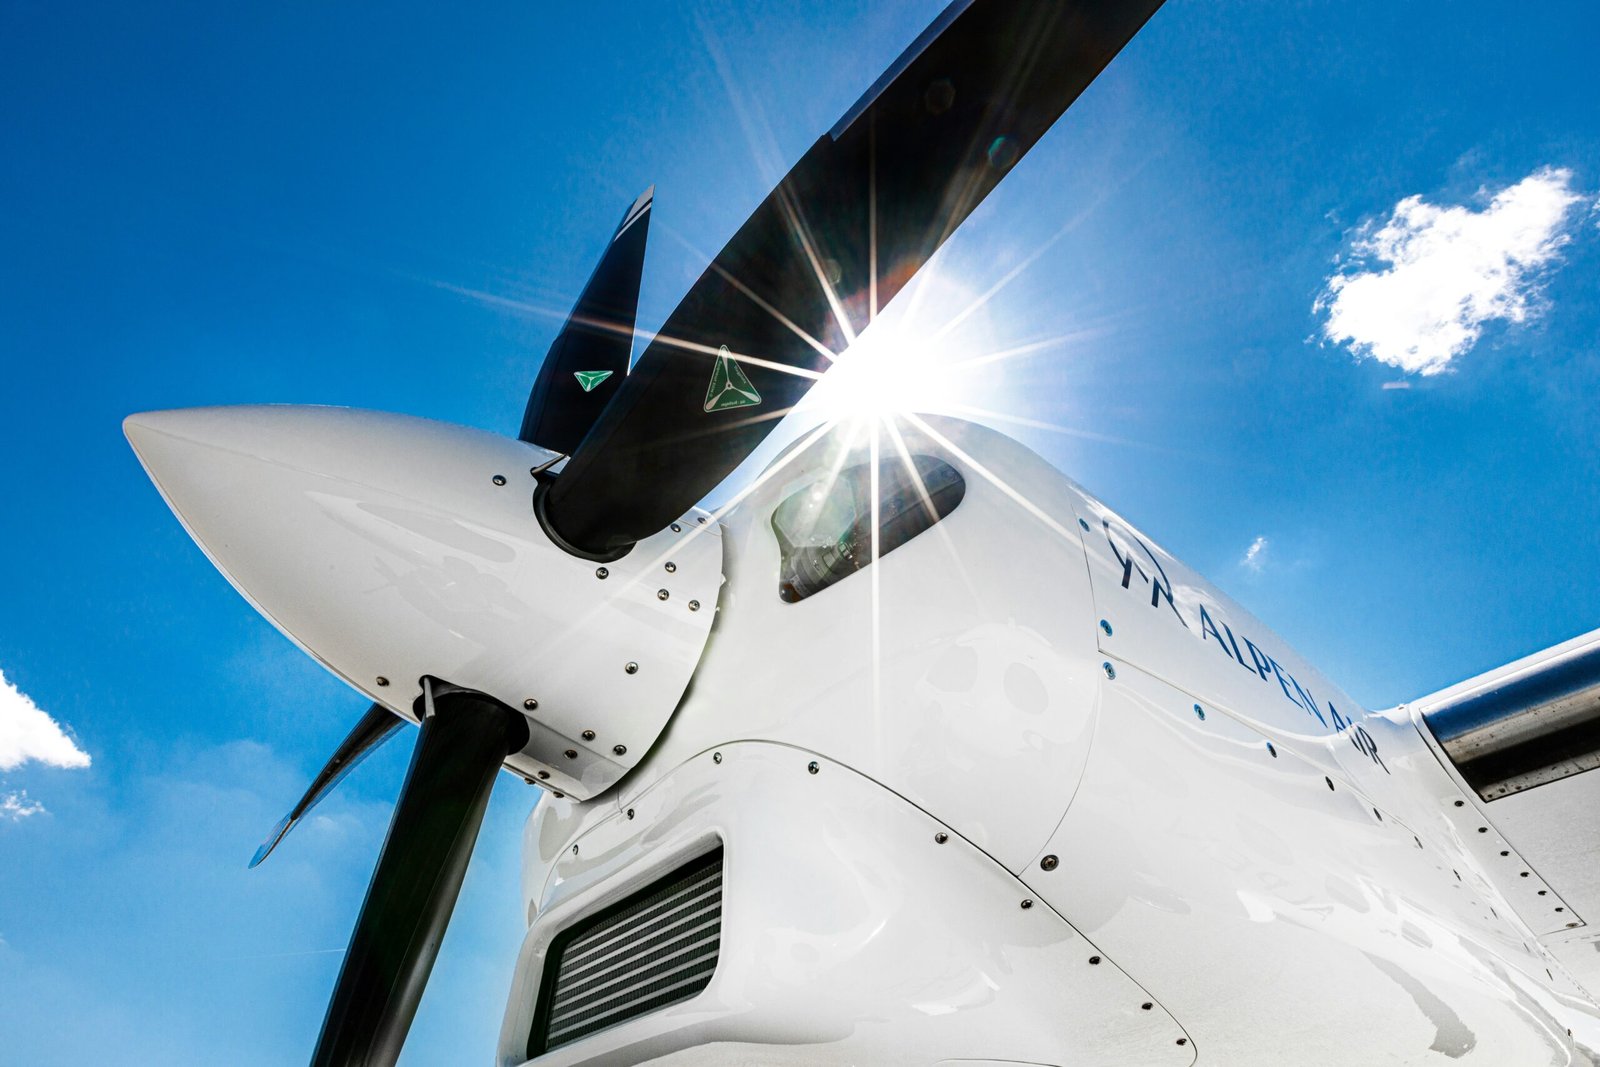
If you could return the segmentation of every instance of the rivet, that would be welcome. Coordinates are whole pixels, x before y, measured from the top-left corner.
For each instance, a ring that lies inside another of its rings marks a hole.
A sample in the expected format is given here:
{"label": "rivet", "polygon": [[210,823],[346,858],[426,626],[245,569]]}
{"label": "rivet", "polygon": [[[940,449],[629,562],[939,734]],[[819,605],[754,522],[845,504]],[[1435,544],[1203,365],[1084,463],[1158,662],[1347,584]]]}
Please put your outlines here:
{"label": "rivet", "polygon": [[506,478],[502,475],[497,474],[492,477],[493,484],[497,486],[504,486],[506,483]]}
{"label": "rivet", "polygon": [[1567,928],[1576,928],[1580,924],[1576,922],[1570,922],[1566,924]]}
{"label": "rivet", "polygon": [[626,817],[630,820],[635,819],[635,810],[631,808],[626,810]]}
{"label": "rivet", "polygon": [[537,777],[542,780],[547,780],[549,777],[549,772],[544,770],[539,770],[537,773]]}
{"label": "rivet", "polygon": [[1206,717],[1205,711],[1202,706],[1198,704],[1193,704],[1193,710],[1198,719],[1204,721]]}
{"label": "rivet", "polygon": [[523,701],[523,705],[526,710],[531,711],[537,710],[539,706],[538,700],[530,697]]}
{"label": "rivet", "polygon": [[390,684],[387,678],[383,676],[378,676],[375,680],[378,687],[386,687]]}
{"label": "rivet", "polygon": [[935,843],[941,845],[947,843],[948,839],[948,834],[942,831],[936,833],[934,836]]}
{"label": "rivet", "polygon": [[565,799],[565,794],[559,791],[552,790],[552,794],[554,798],[559,799]]}
{"label": "rivet", "polygon": [[626,754],[627,750],[626,746],[621,744],[613,745],[613,753],[616,755],[621,756]]}
{"label": "rivet", "polygon": [[1381,813],[1378,809],[1374,808],[1373,813],[1375,817],[1378,821],[1382,821],[1382,817]]}
{"label": "rivet", "polygon": [[675,522],[670,525],[671,531],[675,533],[681,532],[681,525]]}
{"label": "rivet", "polygon": [[585,729],[581,735],[582,739],[586,741],[593,741],[596,736],[595,731],[591,729]]}
{"label": "rivet", "polygon": [[669,561],[664,564],[664,570],[668,573],[675,573],[676,569],[677,569],[675,563]]}
{"label": "rivet", "polygon": [[601,567],[596,568],[595,574],[598,579],[606,579],[609,575],[609,569],[601,565]]}
{"label": "rivet", "polygon": [[665,601],[669,599],[669,591],[663,588],[658,590],[657,594],[658,600]]}
{"label": "rivet", "polygon": [[533,778],[524,777],[525,783],[531,785],[535,783]]}
{"label": "rivet", "polygon": [[576,843],[572,847],[572,855],[579,855],[579,847]]}
{"label": "rivet", "polygon": [[1033,906],[1033,901],[1030,899],[1023,899],[1020,903],[1020,907],[1024,910],[1031,909]]}
{"label": "rivet", "polygon": [[1105,675],[1109,679],[1114,679],[1116,676],[1115,668],[1109,661],[1102,663],[1102,669]]}
{"label": "rivet", "polygon": [[703,525],[707,523],[707,518],[703,516],[699,516],[697,520],[698,523]]}
{"label": "rivet", "polygon": [[1525,871],[1520,872],[1520,877],[1524,878],[1529,877],[1529,872]]}
{"label": "rivet", "polygon": [[1145,1002],[1141,1004],[1141,1010],[1148,1011],[1153,1010],[1153,1002]]}
{"label": "rivet", "polygon": [[1564,907],[1559,906],[1554,909],[1556,913],[1564,913]]}
{"label": "rivet", "polygon": [[815,775],[819,773],[820,768],[818,762],[814,761],[810,761],[807,766],[807,769],[810,774]]}
{"label": "rivet", "polygon": [[1508,857],[1510,854],[1508,850],[1501,850],[1499,854],[1502,857]]}
{"label": "rivet", "polygon": [[1463,807],[1465,802],[1462,800],[1454,800],[1454,806],[1458,808]]}
{"label": "rivet", "polygon": [[624,666],[625,673],[632,675],[636,673],[639,669],[637,662],[630,661]]}
{"label": "rivet", "polygon": [[1269,741],[1266,744],[1266,748],[1270,756],[1276,758],[1277,755],[1275,747],[1273,743]]}
{"label": "rivet", "polygon": [[1178,1038],[1175,1043],[1179,1046],[1185,1046],[1188,1042],[1188,1038]]}
{"label": "rivet", "polygon": [[1489,828],[1485,827],[1479,827],[1477,832],[1482,833],[1487,833]]}
{"label": "rivet", "polygon": [[1041,868],[1046,871],[1054,871],[1060,863],[1057,855],[1051,854],[1043,857],[1040,862]]}
{"label": "rivet", "polygon": [[701,607],[699,600],[690,600],[688,603],[688,607],[690,611],[698,611]]}
{"label": "rivet", "polygon": [[1102,631],[1108,636],[1113,635],[1113,629],[1109,621],[1101,618],[1099,625]]}
{"label": "rivet", "polygon": [[1078,521],[1081,528],[1086,531],[1090,529],[1089,525],[1085,519],[1079,518]]}
{"label": "rivet", "polygon": [[570,749],[564,750],[564,756],[569,759],[576,759],[578,754],[576,750]]}
{"label": "rivet", "polygon": [[1090,965],[1099,965],[1101,962],[1101,957],[1097,955],[1089,957],[1088,961]]}
{"label": "rivet", "polygon": [[1547,895],[1547,890],[1538,890],[1537,895],[1543,896]]}
{"label": "rivet", "polygon": [[1330,777],[1325,777],[1325,782],[1329,790],[1332,791],[1336,788]]}
{"label": "rivet", "polygon": [[720,764],[723,759],[721,752],[714,752],[712,757],[714,764]]}

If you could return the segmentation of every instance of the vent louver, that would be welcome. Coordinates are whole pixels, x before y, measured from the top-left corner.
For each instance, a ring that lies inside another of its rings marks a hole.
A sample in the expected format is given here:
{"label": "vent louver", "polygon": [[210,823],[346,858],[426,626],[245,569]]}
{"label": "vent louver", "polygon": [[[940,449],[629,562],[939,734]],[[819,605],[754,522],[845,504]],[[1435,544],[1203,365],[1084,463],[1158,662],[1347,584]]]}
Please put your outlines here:
{"label": "vent louver", "polygon": [[528,1049],[530,1058],[626,1021],[696,996],[708,985],[717,964],[720,942],[723,854],[721,847],[679,868],[607,910],[581,920],[555,936],[548,951]]}

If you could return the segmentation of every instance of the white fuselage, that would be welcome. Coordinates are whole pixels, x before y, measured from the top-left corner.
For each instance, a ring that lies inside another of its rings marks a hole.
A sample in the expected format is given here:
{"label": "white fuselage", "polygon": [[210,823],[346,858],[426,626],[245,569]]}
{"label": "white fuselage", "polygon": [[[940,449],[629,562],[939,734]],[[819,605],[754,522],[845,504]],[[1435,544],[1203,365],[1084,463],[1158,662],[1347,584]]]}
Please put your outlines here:
{"label": "white fuselage", "polygon": [[866,569],[796,604],[780,600],[773,509],[839,467],[842,430],[785,456],[722,521],[724,584],[711,637],[688,690],[657,743],[614,789],[587,802],[541,802],[528,825],[525,883],[529,924],[502,1033],[501,1063],[524,1060],[547,947],[556,932],[621,899],[715,840],[725,853],[720,956],[708,988],[694,998],[553,1049],[539,1063],[1178,1064],[1559,1064],[1591,1062],[1569,1033],[1591,1041],[1596,1007],[1537,940],[1573,918],[1537,877],[1494,878],[1510,853],[1407,715],[1363,710],[1259,622],[1016,441],[975,425],[934,418],[898,423],[908,449],[950,462],[966,479],[966,499],[942,521]]}

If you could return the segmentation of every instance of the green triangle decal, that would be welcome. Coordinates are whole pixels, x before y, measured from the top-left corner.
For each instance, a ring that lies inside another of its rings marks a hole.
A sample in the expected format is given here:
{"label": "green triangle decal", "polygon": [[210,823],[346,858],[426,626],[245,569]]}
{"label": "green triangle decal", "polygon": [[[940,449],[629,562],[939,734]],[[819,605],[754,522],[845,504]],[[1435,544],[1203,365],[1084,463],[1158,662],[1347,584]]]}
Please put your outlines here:
{"label": "green triangle decal", "polygon": [[762,401],[762,397],[750,381],[737,360],[733,358],[727,346],[721,346],[716,360],[704,403],[704,411],[709,412],[759,405]]}
{"label": "green triangle decal", "polygon": [[574,376],[585,393],[590,392],[614,373],[610,370],[601,371],[574,371]]}

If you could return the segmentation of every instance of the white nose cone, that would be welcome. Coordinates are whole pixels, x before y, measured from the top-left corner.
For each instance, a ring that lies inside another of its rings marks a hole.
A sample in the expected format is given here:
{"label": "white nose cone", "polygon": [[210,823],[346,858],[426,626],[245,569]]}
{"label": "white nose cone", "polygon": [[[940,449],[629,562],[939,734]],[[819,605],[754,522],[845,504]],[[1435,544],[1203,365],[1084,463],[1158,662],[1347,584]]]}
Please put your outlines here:
{"label": "white nose cone", "polygon": [[533,739],[510,763],[517,770],[581,798],[609,786],[646,751],[677,704],[704,647],[721,581],[720,530],[697,512],[604,567],[569,555],[547,541],[532,511],[535,469],[556,455],[521,441],[430,420],[338,408],[252,406],[156,412],[131,416],[123,423],[127,437],[166,501],[215,565],[256,608],[304,650],[371,698],[409,715],[424,675],[482,691],[528,713]]}

